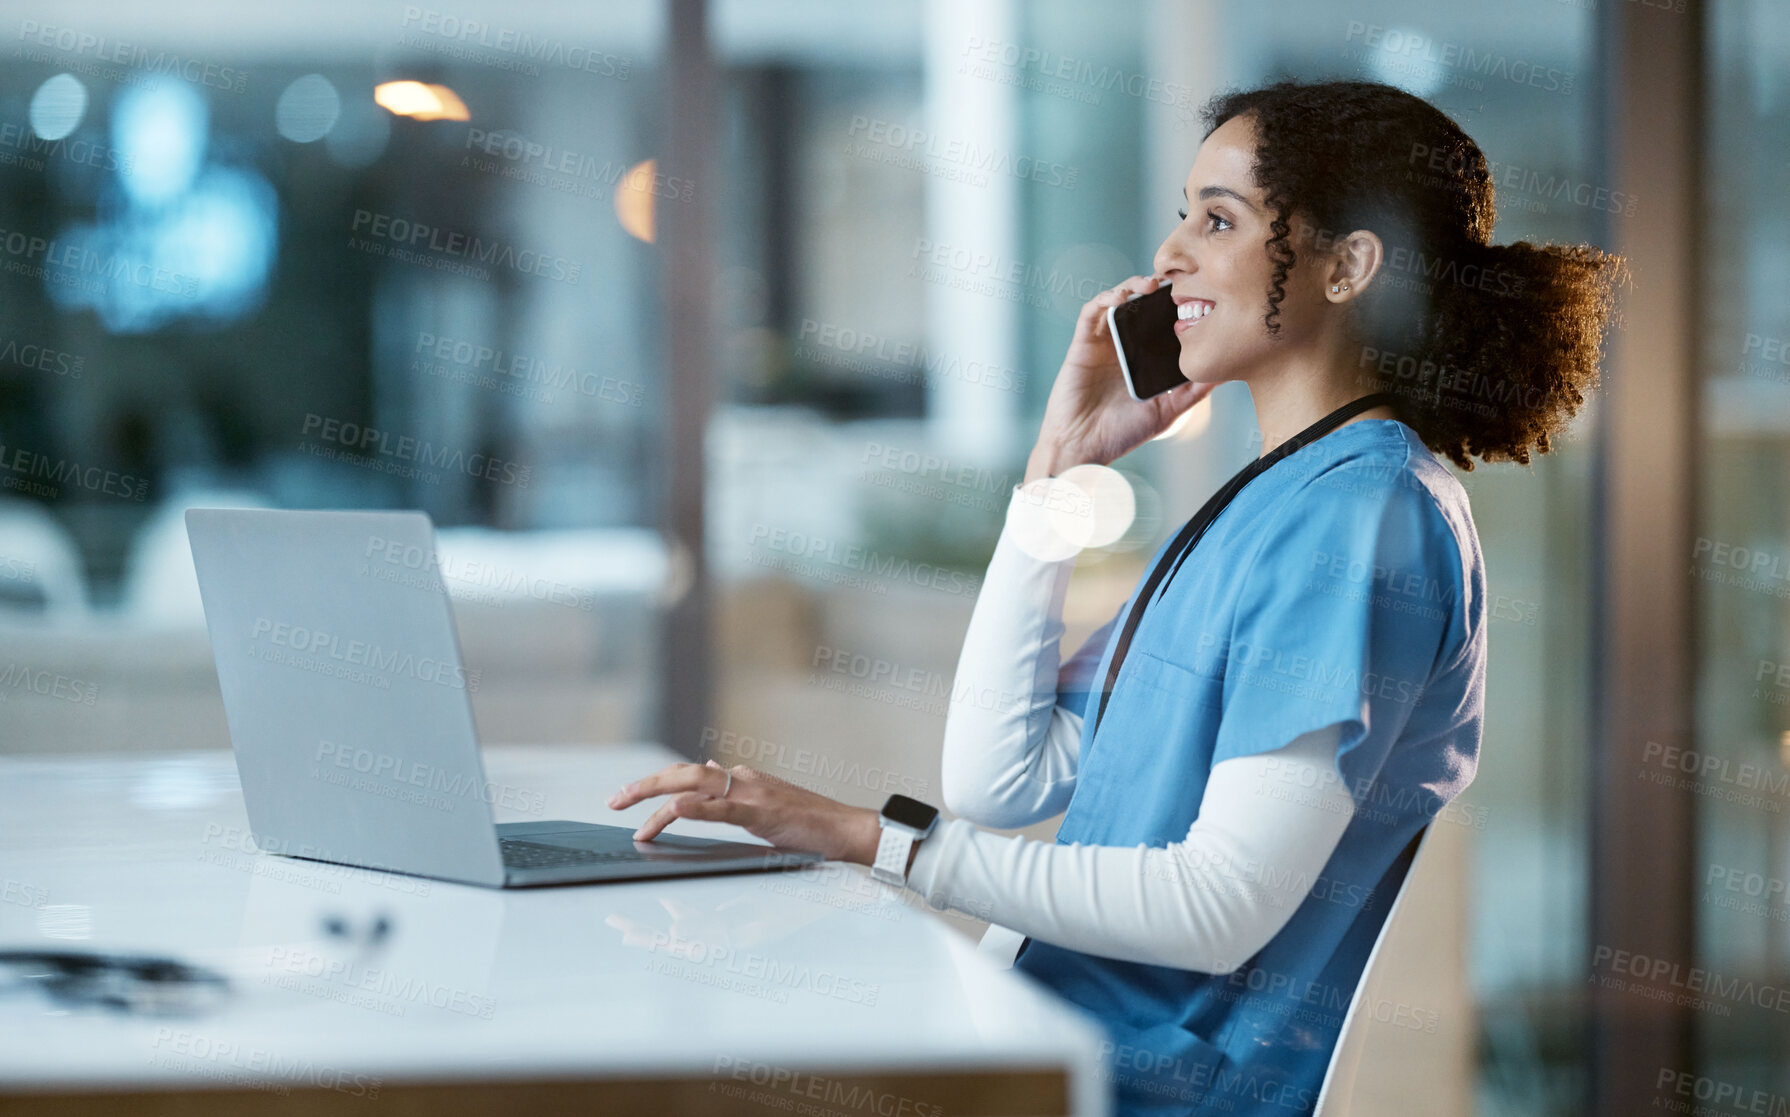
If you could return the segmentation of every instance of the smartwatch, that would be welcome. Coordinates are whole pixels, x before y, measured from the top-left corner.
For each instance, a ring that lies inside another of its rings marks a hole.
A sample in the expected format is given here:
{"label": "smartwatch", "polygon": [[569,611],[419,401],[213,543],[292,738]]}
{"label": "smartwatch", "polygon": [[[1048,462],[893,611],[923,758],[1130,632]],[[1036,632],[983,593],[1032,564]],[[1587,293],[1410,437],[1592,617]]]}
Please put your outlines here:
{"label": "smartwatch", "polygon": [[926,837],[934,829],[939,813],[937,808],[901,794],[892,794],[881,809],[880,816],[881,833],[875,861],[871,868],[872,876],[879,881],[895,885],[904,885],[909,859],[914,843]]}

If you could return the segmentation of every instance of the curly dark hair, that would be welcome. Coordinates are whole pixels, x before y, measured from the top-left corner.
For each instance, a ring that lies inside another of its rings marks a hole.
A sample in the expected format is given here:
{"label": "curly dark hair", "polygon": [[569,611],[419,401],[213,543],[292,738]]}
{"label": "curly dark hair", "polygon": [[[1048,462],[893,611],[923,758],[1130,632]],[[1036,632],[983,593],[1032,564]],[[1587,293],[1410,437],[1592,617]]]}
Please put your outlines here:
{"label": "curly dark hair", "polygon": [[1361,81],[1280,82],[1257,89],[1219,93],[1201,110],[1206,136],[1233,117],[1247,116],[1257,133],[1253,174],[1273,214],[1266,250],[1274,267],[1264,323],[1276,337],[1287,278],[1297,259],[1293,240],[1318,244],[1363,228],[1379,235],[1385,250],[1380,273],[1358,301],[1362,347],[1358,368],[1364,388],[1395,393],[1399,415],[1431,449],[1470,471],[1473,458],[1526,464],[1562,430],[1597,384],[1603,339],[1614,313],[1614,289],[1626,276],[1624,260],[1588,245],[1489,244],[1494,218],[1493,179],[1482,151],[1449,117],[1422,99],[1393,86]]}

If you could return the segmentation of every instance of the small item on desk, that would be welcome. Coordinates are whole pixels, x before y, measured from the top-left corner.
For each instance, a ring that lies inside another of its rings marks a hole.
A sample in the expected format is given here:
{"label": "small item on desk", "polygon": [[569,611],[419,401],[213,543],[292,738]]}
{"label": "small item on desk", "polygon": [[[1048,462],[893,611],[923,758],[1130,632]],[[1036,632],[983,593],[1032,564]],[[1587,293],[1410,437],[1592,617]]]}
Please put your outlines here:
{"label": "small item on desk", "polygon": [[385,912],[377,912],[363,925],[359,925],[352,919],[339,913],[327,912],[322,916],[321,924],[325,937],[360,947],[356,961],[363,961],[375,954],[384,946],[393,929],[393,921]]}
{"label": "small item on desk", "polygon": [[391,923],[390,917],[381,912],[376,914],[368,923],[364,931],[357,930],[351,920],[339,914],[325,914],[322,924],[326,936],[352,942],[359,940],[369,948],[379,946],[390,933]]}
{"label": "small item on desk", "polygon": [[216,1007],[230,993],[230,981],[224,974],[167,957],[72,951],[0,951],[0,971],[11,980],[0,987],[0,992],[37,987],[60,1008],[101,1007],[124,1013],[157,1016],[195,1016]]}

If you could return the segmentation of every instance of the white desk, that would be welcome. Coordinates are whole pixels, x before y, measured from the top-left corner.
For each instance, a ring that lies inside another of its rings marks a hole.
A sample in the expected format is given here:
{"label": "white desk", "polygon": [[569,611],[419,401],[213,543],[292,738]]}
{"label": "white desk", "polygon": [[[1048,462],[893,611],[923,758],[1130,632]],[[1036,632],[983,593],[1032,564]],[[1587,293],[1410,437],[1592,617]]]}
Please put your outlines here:
{"label": "white desk", "polygon": [[[654,1113],[1045,1114],[1105,1112],[1095,1029],[1026,978],[994,968],[934,916],[850,866],[669,881],[500,892],[250,853],[234,762],[226,751],[156,756],[0,759],[0,947],[170,953],[229,973],[234,990],[219,1008],[196,1018],[132,1018],[93,1008],[62,1012],[37,992],[0,997],[0,1112],[306,1112],[349,1102],[357,1111]],[[618,785],[677,759],[658,746],[488,748],[485,755],[502,822],[557,817],[637,824],[653,804],[613,813],[601,804]],[[384,946],[361,955],[322,932],[326,912],[365,924],[382,911],[394,927]],[[734,827],[680,820],[671,832],[742,838]]]}

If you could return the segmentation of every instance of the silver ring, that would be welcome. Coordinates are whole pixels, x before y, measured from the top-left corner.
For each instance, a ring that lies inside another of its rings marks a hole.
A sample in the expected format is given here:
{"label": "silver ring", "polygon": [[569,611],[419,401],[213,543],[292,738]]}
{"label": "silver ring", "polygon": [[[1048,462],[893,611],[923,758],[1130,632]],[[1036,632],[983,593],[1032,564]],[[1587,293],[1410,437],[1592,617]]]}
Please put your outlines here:
{"label": "silver ring", "polygon": [[725,799],[731,787],[732,777],[731,770],[727,770],[726,773],[727,780],[724,789],[719,798]]}

